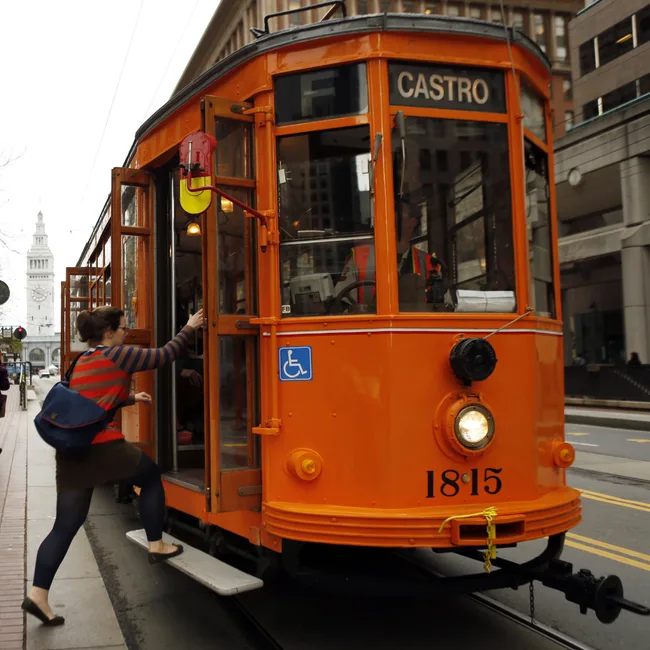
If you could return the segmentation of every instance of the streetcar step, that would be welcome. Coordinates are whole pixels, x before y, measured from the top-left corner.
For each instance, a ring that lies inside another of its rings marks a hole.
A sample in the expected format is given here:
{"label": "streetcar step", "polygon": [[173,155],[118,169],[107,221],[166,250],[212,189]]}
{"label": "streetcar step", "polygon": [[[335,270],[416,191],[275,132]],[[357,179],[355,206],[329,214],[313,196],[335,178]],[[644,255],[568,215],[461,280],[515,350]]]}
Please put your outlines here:
{"label": "streetcar step", "polygon": [[[179,570],[220,595],[227,596],[257,589],[263,587],[263,581],[223,562],[185,543],[170,535],[163,533],[163,541],[173,544],[183,544],[184,552],[178,556],[165,561],[166,563]],[[127,532],[126,536],[131,541],[145,549],[149,548],[144,528]]]}

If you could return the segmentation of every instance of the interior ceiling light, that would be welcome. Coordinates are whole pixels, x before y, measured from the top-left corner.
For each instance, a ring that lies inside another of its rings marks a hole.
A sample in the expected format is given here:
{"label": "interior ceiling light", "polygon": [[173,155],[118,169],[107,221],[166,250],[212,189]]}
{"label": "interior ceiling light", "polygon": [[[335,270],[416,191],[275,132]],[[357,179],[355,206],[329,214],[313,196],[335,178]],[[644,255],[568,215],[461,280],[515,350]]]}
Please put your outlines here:
{"label": "interior ceiling light", "polygon": [[200,224],[192,220],[188,225],[185,233],[189,236],[201,236],[201,229]]}
{"label": "interior ceiling light", "polygon": [[620,44],[632,38],[632,33],[629,33],[620,38],[615,42],[618,44]]}

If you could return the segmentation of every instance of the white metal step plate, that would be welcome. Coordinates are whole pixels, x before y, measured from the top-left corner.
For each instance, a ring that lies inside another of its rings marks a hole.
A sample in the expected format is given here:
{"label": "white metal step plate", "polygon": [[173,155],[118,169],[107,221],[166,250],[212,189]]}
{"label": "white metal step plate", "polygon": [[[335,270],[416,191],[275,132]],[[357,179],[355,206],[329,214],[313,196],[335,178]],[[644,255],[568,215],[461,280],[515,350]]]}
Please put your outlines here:
{"label": "white metal step plate", "polygon": [[[183,544],[184,550],[182,554],[164,562],[170,565],[184,573],[220,595],[227,596],[257,589],[263,587],[263,581],[223,562],[163,532],[163,541],[173,544]],[[131,531],[126,533],[128,539],[145,549],[148,549],[148,543],[144,529]]]}

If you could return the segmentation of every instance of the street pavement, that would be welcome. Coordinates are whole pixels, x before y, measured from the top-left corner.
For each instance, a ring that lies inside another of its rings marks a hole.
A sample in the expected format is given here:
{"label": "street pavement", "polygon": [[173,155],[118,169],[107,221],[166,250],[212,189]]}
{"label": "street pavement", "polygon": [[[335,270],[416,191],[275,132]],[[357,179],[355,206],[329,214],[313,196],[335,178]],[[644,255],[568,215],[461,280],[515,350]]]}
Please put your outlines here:
{"label": "street pavement", "polygon": [[639,431],[607,427],[593,426],[582,424],[567,424],[565,428],[566,438],[577,450],[595,454],[602,454],[614,457],[650,462],[650,431]]}
{"label": "street pavement", "polygon": [[[485,650],[507,647],[540,650],[555,647],[518,626],[484,612],[462,597],[422,603],[321,597],[282,585],[242,595],[239,600],[287,650],[315,649],[336,647],[342,650],[365,648],[481,648]],[[115,504],[111,489],[97,489],[84,530],[128,650],[169,650],[181,647],[244,650],[254,647],[233,618],[228,603],[170,566],[149,567],[141,549],[126,541],[125,532],[141,526],[129,504]],[[626,596],[650,607],[650,443],[638,442],[649,437],[648,432],[566,424],[567,439],[576,445],[578,469],[567,471],[567,482],[582,491],[583,521],[568,534],[562,559],[573,563],[573,570],[589,569],[597,576],[615,574],[623,580]],[[536,583],[534,593],[535,619],[600,650],[648,648],[650,620],[624,612],[611,626],[598,622],[592,610],[582,616],[577,606],[565,600],[565,595]],[[519,589],[488,591],[489,596],[529,616],[530,594],[527,586]],[[448,554],[435,556],[430,553],[432,563],[445,574],[481,570],[477,563]],[[523,561],[537,555],[544,543],[540,541],[498,551],[500,557]],[[57,379],[34,379],[35,389],[41,399]],[[456,616],[474,622],[471,626],[455,623]],[[39,647],[64,648],[76,646],[43,644]],[[28,638],[27,649],[38,647]]]}

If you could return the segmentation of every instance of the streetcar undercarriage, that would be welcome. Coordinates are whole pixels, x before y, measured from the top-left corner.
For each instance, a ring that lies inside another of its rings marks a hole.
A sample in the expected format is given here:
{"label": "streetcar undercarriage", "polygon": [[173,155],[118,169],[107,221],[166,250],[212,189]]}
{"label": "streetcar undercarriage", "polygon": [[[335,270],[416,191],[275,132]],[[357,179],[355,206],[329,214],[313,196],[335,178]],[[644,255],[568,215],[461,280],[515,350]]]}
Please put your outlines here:
{"label": "streetcar undercarriage", "polygon": [[[242,560],[250,573],[266,581],[272,581],[282,572],[291,580],[305,587],[338,595],[374,597],[431,598],[452,595],[461,595],[506,588],[516,589],[536,580],[547,587],[564,593],[567,600],[578,605],[583,615],[592,609],[601,623],[613,623],[623,610],[643,616],[650,616],[650,609],[643,605],[626,599],[620,578],[615,575],[597,577],[588,569],[573,570],[572,563],[559,559],[564,549],[565,532],[549,537],[545,548],[539,555],[522,564],[498,557],[490,561],[495,571],[448,576],[442,575],[413,555],[418,549],[351,548],[284,540],[282,554],[258,547],[220,528],[195,521],[181,513],[169,510],[166,525],[167,532],[177,529],[188,532],[202,540],[210,554],[240,564]],[[478,548],[433,549],[437,554],[451,553],[484,563],[484,551]],[[390,555],[404,561],[399,572],[385,573],[386,559]],[[134,494],[134,505],[137,511],[137,498]]]}

